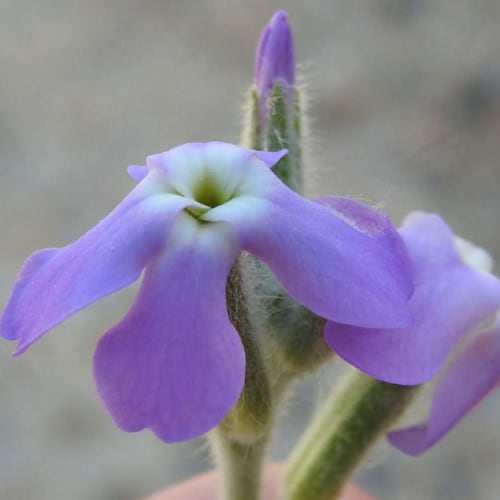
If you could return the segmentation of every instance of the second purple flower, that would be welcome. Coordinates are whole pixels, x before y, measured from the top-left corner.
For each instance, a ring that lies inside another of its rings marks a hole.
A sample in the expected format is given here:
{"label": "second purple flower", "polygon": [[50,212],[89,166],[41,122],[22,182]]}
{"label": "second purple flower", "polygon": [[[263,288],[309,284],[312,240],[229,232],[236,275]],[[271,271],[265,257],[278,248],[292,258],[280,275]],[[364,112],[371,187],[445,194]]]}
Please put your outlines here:
{"label": "second purple flower", "polygon": [[421,384],[440,374],[435,388],[428,419],[424,423],[390,433],[389,438],[392,444],[407,453],[417,455],[432,446],[448,432],[484,397],[500,383],[500,316],[500,280],[487,271],[492,265],[491,259],[485,251],[455,236],[444,221],[435,214],[414,213],[407,219],[400,232],[409,252],[414,272],[415,291],[409,303],[415,321],[410,328],[396,329],[368,329],[328,322],[325,329],[326,340],[337,353],[359,369],[375,377],[391,383],[410,385]]}

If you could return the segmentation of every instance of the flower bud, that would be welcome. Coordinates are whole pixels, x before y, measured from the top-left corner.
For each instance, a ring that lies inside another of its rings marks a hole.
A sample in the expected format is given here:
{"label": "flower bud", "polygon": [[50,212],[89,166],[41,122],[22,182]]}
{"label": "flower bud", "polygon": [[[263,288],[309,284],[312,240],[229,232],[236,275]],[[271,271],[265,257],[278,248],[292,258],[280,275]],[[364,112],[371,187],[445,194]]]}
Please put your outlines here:
{"label": "flower bud", "polygon": [[292,103],[295,83],[295,53],[292,35],[288,20],[288,14],[283,11],[277,11],[264,29],[259,40],[255,56],[255,69],[254,73],[257,90],[259,97],[259,104],[261,119],[266,120],[268,100],[272,93],[275,84],[280,85],[287,100]]}
{"label": "flower bud", "polygon": [[279,162],[273,170],[276,175],[292,189],[300,193],[302,189],[302,147],[301,126],[304,118],[300,107],[301,97],[296,86],[295,70],[296,66],[294,45],[287,13],[283,11],[277,11],[263,30],[257,46],[254,69],[254,80],[246,106],[246,115],[242,137],[242,144],[248,148],[272,151],[288,148],[289,154]]}

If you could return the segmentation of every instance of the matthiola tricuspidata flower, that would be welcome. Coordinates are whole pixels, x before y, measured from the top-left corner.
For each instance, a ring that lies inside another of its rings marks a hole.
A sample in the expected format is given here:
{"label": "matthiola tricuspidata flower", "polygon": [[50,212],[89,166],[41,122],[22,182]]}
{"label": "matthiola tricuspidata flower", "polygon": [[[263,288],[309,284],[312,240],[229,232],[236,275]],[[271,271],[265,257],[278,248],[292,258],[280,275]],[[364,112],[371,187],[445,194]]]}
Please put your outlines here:
{"label": "matthiola tricuspidata flower", "polygon": [[[500,310],[500,280],[488,272],[492,267],[492,260],[486,252],[455,236],[443,220],[435,214],[413,213],[408,217],[400,232],[409,252],[413,267],[415,291],[410,301],[410,307],[414,317],[413,327],[401,329],[368,329],[328,322],[325,328],[325,338],[336,352],[358,368],[375,377],[388,382],[407,385],[420,384],[441,373],[434,391],[428,421],[422,424],[389,433],[389,439],[393,445],[410,454],[419,454],[434,444],[443,436],[490,391],[500,383],[500,318],[494,319]],[[452,360],[444,367],[451,354]],[[458,346],[458,354],[452,355]]]}
{"label": "matthiola tricuspidata flower", "polygon": [[291,296],[317,314],[337,322],[372,328],[406,327],[410,321],[407,300],[412,291],[409,263],[402,241],[385,216],[370,209],[335,212],[296,194],[280,181],[270,169],[287,151],[271,152],[255,151],[224,143],[189,143],[147,158],[147,166],[130,166],[129,173],[139,184],[105,219],[75,242],[65,247],[40,250],[25,262],[3,315],[1,329],[3,337],[20,340],[15,354],[19,354],[54,326],[89,304],[134,282],[144,270],[143,282],[135,302],[126,316],[100,339],[94,356],[94,373],[99,393],[118,426],[129,432],[149,427],[164,441],[177,441],[200,435],[216,425],[237,401],[244,382],[245,356],[240,338],[229,320],[226,304],[226,284],[229,272],[244,249],[265,262]]}

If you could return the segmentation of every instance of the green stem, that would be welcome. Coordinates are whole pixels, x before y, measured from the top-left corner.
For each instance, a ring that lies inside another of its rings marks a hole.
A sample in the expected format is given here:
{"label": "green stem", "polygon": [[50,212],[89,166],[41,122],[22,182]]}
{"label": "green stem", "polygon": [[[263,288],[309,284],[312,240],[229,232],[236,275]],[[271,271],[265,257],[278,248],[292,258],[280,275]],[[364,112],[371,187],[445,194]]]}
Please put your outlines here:
{"label": "green stem", "polygon": [[222,428],[215,428],[209,436],[215,456],[219,478],[219,500],[258,500],[261,495],[262,464],[265,457],[269,437],[266,435],[251,443],[243,443],[230,439]]}
{"label": "green stem", "polygon": [[402,386],[378,381],[360,372],[353,370],[320,411],[290,456],[285,477],[286,500],[331,500],[339,495],[347,479],[374,443],[410,403],[418,386]]}
{"label": "green stem", "polygon": [[257,341],[255,329],[249,316],[247,291],[242,274],[242,258],[233,267],[229,276],[226,289],[228,312],[231,321],[238,332],[245,350],[246,364],[245,383],[239,400],[225,418],[208,436],[216,461],[217,468],[220,478],[220,500],[259,500],[261,482],[262,466],[272,424],[272,398],[269,381]]}
{"label": "green stem", "polygon": [[237,441],[249,443],[259,439],[260,435],[266,433],[272,419],[272,396],[270,390],[270,383],[257,341],[256,333],[249,314],[247,293],[242,274],[242,259],[240,258],[231,271],[226,288],[227,305],[230,319],[240,336],[245,350],[246,364],[245,383],[239,400],[221,424],[229,436]]}

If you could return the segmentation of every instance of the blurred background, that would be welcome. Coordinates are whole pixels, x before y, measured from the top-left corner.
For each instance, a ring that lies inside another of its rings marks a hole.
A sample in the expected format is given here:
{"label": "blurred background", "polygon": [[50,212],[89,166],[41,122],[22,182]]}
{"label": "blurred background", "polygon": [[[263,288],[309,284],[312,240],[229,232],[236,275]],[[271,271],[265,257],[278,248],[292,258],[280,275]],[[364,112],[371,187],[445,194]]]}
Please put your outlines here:
{"label": "blurred background", "polygon": [[[311,141],[307,179],[309,196],[330,193],[355,195],[385,208],[398,223],[406,212],[418,208],[441,213],[459,234],[489,249],[500,261],[500,2],[496,0],[383,0],[195,1],[0,0],[0,303],[4,303],[23,259],[35,249],[69,243],[102,218],[132,187],[124,167],[144,160],[145,156],[187,141],[238,140],[241,97],[252,79],[253,51],[261,28],[277,8],[288,9],[294,31],[298,58],[310,97]],[[202,441],[165,445],[146,431],[130,435],[117,430],[98,399],[91,376],[91,358],[96,339],[125,313],[137,289],[133,287],[104,300],[66,322],[16,360],[8,357],[15,345],[0,341],[0,498],[7,500],[134,500],[210,466],[209,454]],[[500,487],[500,395],[493,395],[440,444],[420,458],[409,458],[381,443],[355,478],[384,500],[497,500]],[[274,457],[284,458],[322,394],[330,388],[338,374],[324,369],[296,393],[276,439]]]}

